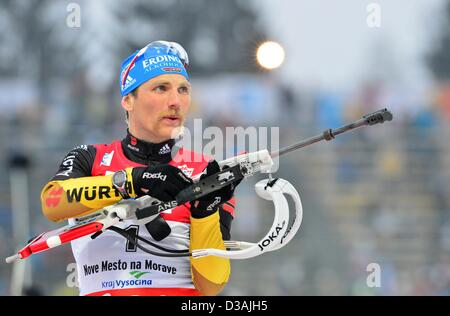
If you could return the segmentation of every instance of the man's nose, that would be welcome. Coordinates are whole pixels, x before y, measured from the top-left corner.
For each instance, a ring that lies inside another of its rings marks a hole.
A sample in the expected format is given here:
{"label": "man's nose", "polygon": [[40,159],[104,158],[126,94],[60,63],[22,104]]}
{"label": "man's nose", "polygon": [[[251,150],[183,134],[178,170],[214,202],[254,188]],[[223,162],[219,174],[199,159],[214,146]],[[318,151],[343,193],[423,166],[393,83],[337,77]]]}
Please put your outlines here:
{"label": "man's nose", "polygon": [[172,89],[169,95],[168,103],[168,107],[171,109],[176,109],[180,108],[180,98],[177,89]]}

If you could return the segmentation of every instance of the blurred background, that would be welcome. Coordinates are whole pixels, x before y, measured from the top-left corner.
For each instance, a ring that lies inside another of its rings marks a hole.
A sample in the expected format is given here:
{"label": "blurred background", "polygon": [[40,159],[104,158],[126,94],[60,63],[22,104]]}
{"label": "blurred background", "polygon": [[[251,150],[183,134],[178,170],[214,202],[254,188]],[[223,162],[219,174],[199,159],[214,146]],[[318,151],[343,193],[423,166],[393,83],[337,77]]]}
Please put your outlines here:
{"label": "blurred background", "polygon": [[[203,118],[203,126],[263,126],[280,128],[280,147],[314,135],[327,128],[336,127],[386,106],[395,115],[392,122],[342,135],[332,143],[321,143],[283,157],[277,175],[291,181],[301,194],[304,208],[303,224],[295,239],[281,250],[251,259],[232,261],[232,278],[222,295],[450,295],[450,54],[450,2],[445,0],[310,1],[304,0],[222,0],[151,0],[109,1],[2,0],[0,6],[0,150],[0,288],[0,295],[77,295],[70,245],[30,257],[24,264],[8,265],[2,260],[22,247],[31,236],[63,225],[49,222],[42,216],[39,196],[41,188],[55,172],[65,153],[79,144],[108,142],[124,136],[126,127],[121,107],[118,80],[121,61],[132,52],[152,41],[161,39],[179,42],[189,53],[193,95],[192,118]],[[271,207],[256,196],[253,186],[261,176],[241,184],[237,190],[238,208],[231,236],[236,240],[256,241],[266,233],[273,219]],[[266,68],[256,60],[257,47],[267,40],[278,42],[284,50],[284,63],[273,69]],[[369,287],[370,263],[379,264],[381,275],[379,286]]]}

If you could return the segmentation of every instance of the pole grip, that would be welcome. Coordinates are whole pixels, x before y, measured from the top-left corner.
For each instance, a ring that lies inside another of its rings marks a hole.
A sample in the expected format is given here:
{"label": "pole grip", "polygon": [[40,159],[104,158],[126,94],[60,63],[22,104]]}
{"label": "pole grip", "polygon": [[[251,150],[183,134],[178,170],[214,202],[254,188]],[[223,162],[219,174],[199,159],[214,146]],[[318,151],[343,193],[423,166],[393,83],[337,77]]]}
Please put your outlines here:
{"label": "pole grip", "polygon": [[374,125],[379,123],[383,123],[386,121],[391,121],[393,117],[392,113],[385,108],[364,116],[363,117],[368,125]]}

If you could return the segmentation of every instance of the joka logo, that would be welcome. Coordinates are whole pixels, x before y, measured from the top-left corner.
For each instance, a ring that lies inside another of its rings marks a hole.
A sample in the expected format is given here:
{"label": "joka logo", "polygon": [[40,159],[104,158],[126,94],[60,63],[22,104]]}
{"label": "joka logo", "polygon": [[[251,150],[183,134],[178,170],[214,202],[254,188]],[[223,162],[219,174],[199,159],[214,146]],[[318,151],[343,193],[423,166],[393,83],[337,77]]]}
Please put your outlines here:
{"label": "joka logo", "polygon": [[[271,244],[274,239],[277,238],[280,232],[284,227],[286,223],[286,221],[284,221],[280,224],[279,224],[275,227],[275,231],[271,231],[267,238],[266,238],[260,243],[258,245],[261,251],[263,251],[265,247],[266,247]],[[283,237],[284,239],[284,234]]]}
{"label": "joka logo", "polygon": [[131,271],[129,274],[133,276],[137,279],[138,279],[144,275],[149,273],[151,272],[145,272],[139,271],[135,270],[137,271]]}
{"label": "joka logo", "polygon": [[171,151],[170,146],[169,148],[168,144],[166,144],[159,150],[159,154],[162,155],[167,153]]}
{"label": "joka logo", "polygon": [[63,188],[55,189],[57,188],[55,188],[48,193],[48,196],[45,201],[46,201],[46,206],[49,207],[55,207],[59,205],[61,198],[62,193],[64,192]]}

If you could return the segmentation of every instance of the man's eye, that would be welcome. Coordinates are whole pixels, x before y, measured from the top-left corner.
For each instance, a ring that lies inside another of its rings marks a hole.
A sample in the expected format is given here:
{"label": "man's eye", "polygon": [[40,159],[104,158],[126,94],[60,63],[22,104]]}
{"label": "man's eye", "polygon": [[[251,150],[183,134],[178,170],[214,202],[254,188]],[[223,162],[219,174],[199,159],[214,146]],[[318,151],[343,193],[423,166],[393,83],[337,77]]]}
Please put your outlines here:
{"label": "man's eye", "polygon": [[178,89],[179,93],[180,93],[184,94],[189,93],[189,88],[187,87],[179,87]]}
{"label": "man's eye", "polygon": [[166,87],[162,85],[161,86],[157,86],[154,90],[157,92],[164,92],[166,91]]}

